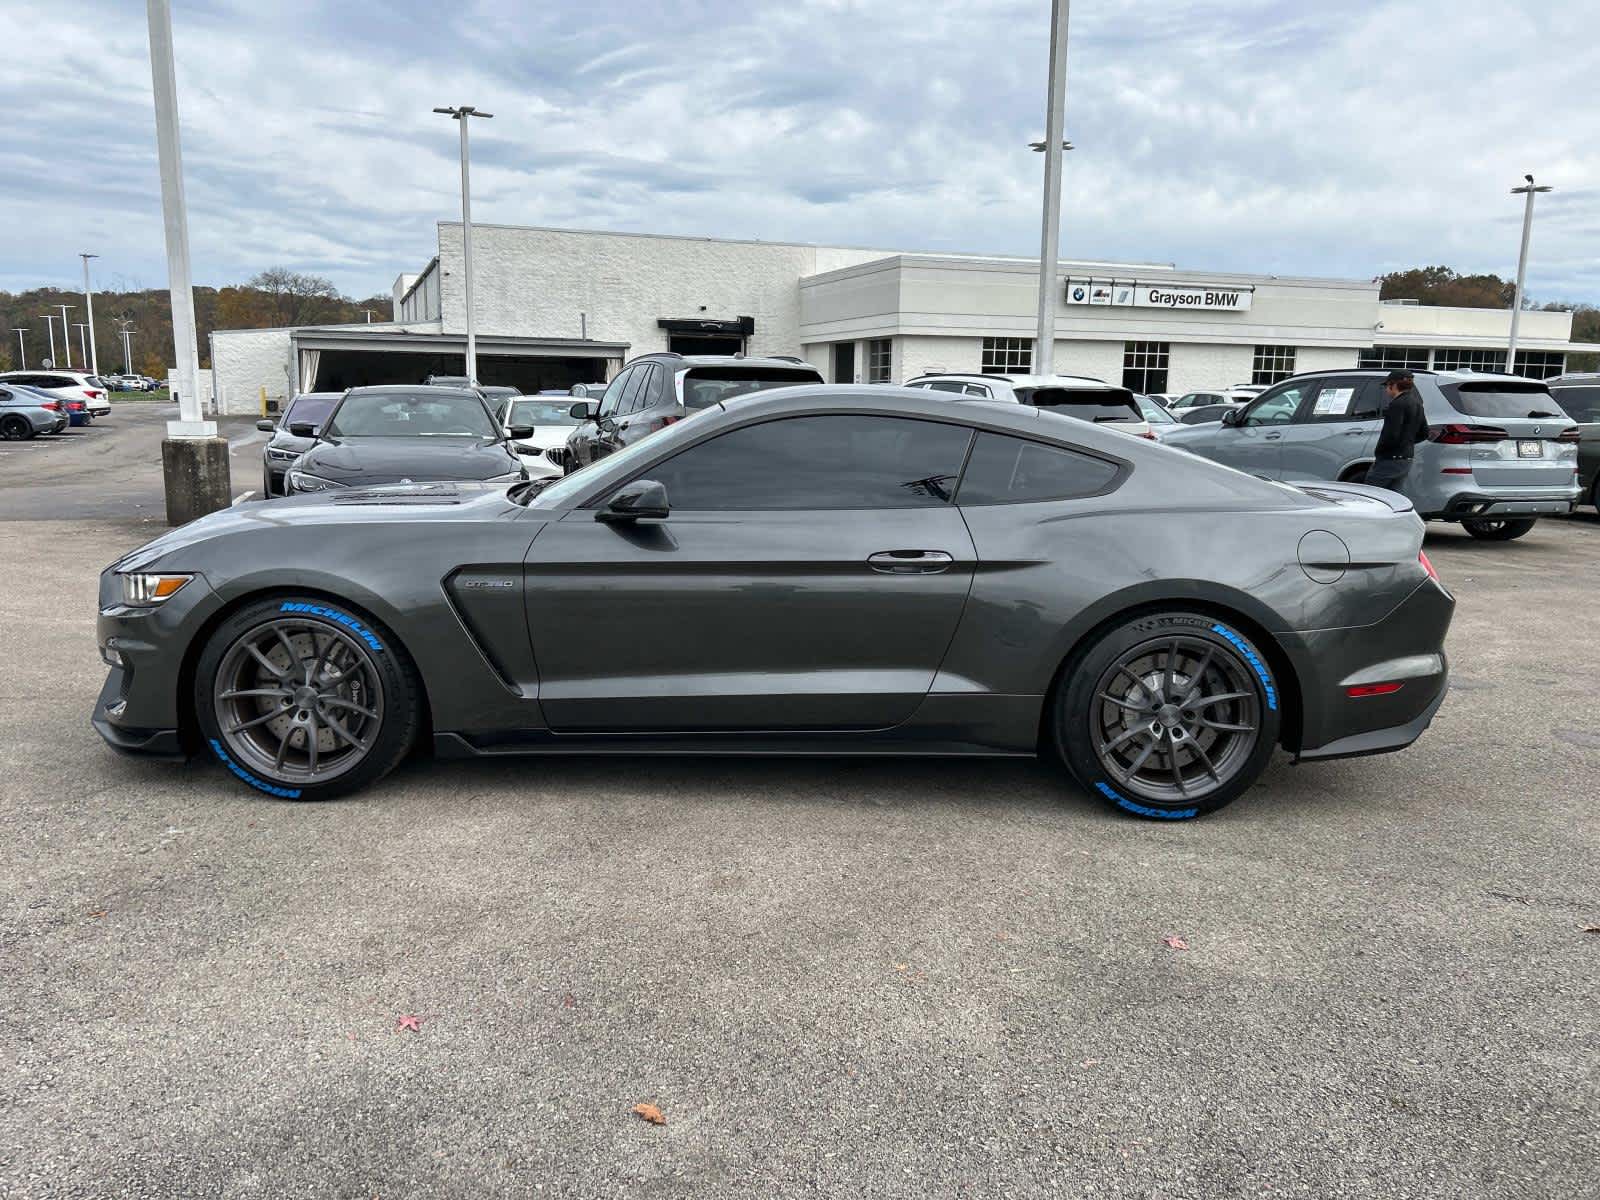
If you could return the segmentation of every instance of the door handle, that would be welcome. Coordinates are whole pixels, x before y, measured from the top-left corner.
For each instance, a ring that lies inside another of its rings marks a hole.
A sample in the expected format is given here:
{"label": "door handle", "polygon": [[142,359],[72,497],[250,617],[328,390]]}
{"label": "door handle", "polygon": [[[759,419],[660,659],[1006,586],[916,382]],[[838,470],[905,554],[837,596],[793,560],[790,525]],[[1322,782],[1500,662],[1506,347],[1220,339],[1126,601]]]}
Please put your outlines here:
{"label": "door handle", "polygon": [[1361,429],[1352,429],[1344,431],[1343,436],[1365,436],[1368,431]]}
{"label": "door handle", "polygon": [[946,552],[935,550],[895,550],[874,553],[868,557],[867,562],[872,569],[881,573],[936,573],[944,571],[953,564],[953,557]]}
{"label": "door handle", "polygon": [[1281,438],[1282,434],[1278,432],[1274,432],[1264,435],[1264,440],[1277,440]]}

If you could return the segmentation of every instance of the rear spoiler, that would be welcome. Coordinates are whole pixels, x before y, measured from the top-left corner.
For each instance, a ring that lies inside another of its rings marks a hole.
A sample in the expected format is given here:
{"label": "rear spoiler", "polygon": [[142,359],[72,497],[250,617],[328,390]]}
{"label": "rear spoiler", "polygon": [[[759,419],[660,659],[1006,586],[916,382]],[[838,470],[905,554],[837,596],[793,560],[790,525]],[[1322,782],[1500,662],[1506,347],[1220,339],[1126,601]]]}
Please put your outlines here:
{"label": "rear spoiler", "polygon": [[1372,487],[1364,484],[1343,482],[1308,481],[1287,484],[1314,498],[1341,505],[1382,504],[1394,512],[1401,513],[1415,511],[1411,500],[1403,495],[1385,488]]}

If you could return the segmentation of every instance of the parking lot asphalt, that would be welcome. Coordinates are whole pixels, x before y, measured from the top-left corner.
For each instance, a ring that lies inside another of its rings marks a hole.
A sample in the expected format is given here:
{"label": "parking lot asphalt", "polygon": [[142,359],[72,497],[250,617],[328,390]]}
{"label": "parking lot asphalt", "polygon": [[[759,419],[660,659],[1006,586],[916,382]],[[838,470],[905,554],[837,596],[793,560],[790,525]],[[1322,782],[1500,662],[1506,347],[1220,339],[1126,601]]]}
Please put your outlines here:
{"label": "parking lot asphalt", "polygon": [[[1594,717],[1600,662],[1600,522],[1546,521],[1521,542],[1489,546],[1442,527],[1426,548],[1460,601],[1450,643],[1456,686],[1431,730],[1408,753],[1296,768],[1281,757],[1254,791],[1218,815],[1173,827],[1118,817],[1043,764],[792,760],[412,762],[360,799],[298,806],[242,790],[210,764],[182,766],[117,758],[86,725],[104,671],[94,643],[95,575],[154,529],[119,496],[160,496],[148,456],[95,501],[67,497],[122,467],[52,448],[52,480],[19,488],[10,446],[0,471],[0,1188],[4,1196],[623,1196],[1576,1197],[1596,1195],[1600,1136],[1600,875],[1600,728]],[[41,486],[75,519],[15,520]],[[632,1114],[641,1102],[659,1107],[664,1126]]]}

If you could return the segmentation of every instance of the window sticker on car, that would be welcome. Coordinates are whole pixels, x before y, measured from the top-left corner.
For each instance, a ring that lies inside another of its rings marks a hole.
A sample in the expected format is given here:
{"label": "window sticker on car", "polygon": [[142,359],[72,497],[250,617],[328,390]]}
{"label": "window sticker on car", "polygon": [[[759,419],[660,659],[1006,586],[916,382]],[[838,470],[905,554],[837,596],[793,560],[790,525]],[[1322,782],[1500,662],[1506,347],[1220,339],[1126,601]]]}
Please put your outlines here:
{"label": "window sticker on car", "polygon": [[1341,388],[1325,388],[1319,393],[1314,405],[1313,416],[1343,415],[1349,410],[1351,398],[1355,391],[1354,387],[1343,387]]}

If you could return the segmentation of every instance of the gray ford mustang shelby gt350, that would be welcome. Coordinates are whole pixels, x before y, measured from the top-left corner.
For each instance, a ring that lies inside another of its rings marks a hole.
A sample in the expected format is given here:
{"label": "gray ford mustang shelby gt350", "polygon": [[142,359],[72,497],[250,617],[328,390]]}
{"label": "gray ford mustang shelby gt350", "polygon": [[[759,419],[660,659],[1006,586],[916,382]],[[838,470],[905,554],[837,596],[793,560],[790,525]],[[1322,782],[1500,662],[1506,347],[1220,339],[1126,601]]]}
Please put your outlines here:
{"label": "gray ford mustang shelby gt350", "polygon": [[244,784],[285,800],[330,797],[375,782],[422,740],[440,756],[572,753],[1058,755],[1090,794],[1135,815],[1176,820],[1215,810],[1247,790],[1280,744],[1302,761],[1400,750],[1421,735],[1446,694],[1444,640],[1454,604],[1421,551],[1423,525],[1403,497],[1355,485],[1270,482],[1093,424],[1023,406],[964,403],[888,387],[798,386],[711,407],[554,484],[438,483],[343,489],[234,507],[170,532],[113,564],[101,577],[98,642],[111,668],[92,721],[112,747],[152,755],[210,754]]}

